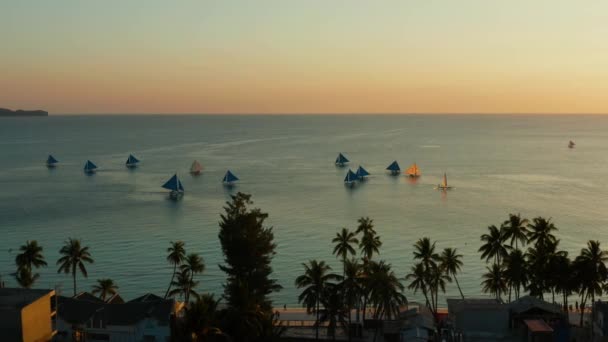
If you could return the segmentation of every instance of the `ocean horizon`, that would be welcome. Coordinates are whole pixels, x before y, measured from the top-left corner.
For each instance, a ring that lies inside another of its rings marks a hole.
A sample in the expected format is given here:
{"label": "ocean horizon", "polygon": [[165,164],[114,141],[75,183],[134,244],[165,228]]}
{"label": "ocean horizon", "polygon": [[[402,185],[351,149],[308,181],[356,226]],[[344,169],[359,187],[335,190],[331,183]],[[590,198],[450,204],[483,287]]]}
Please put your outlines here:
{"label": "ocean horizon", "polygon": [[[404,278],[413,264],[412,246],[419,238],[428,237],[437,242],[437,248],[454,247],[463,255],[464,267],[458,279],[466,297],[483,296],[480,283],[486,265],[477,251],[488,225],[499,225],[513,212],[531,219],[537,216],[551,217],[559,231],[560,246],[574,258],[589,239],[607,242],[608,215],[604,212],[608,182],[604,177],[608,168],[608,116],[555,114],[397,114],[263,115],[249,114],[59,115],[51,113],[47,118],[0,118],[0,228],[4,236],[0,251],[0,275],[8,286],[17,286],[12,276],[17,249],[28,240],[39,241],[49,266],[39,270],[38,289],[58,286],[66,293],[71,294],[71,277],[57,273],[58,250],[67,238],[80,238],[90,247],[95,263],[88,266],[89,278],[78,277],[79,291],[89,291],[98,278],[113,278],[122,296],[130,298],[149,292],[164,294],[173,269],[165,260],[169,241],[184,240],[187,251],[201,253],[207,267],[197,291],[221,295],[225,276],[217,267],[223,260],[217,233],[222,207],[237,191],[252,194],[255,206],[270,214],[267,223],[273,227],[278,250],[272,265],[283,290],[272,297],[276,305],[298,306],[294,279],[303,271],[301,264],[311,259],[325,260],[340,274],[342,266],[332,253],[332,239],[343,226],[355,230],[358,217],[370,216],[383,243],[378,257],[392,264],[398,277]],[[180,201],[169,201],[167,191],[159,187],[176,172],[181,177],[186,193]],[[404,176],[392,177],[384,169],[395,159],[403,170],[416,161],[423,175],[415,181]],[[348,169],[363,165],[371,174],[369,180],[350,189],[342,183]],[[220,180],[228,168],[241,179],[234,188],[223,187]],[[454,190],[444,193],[433,189],[445,172]],[[81,168],[88,159],[100,166],[96,175],[86,176]],[[193,160],[202,162],[204,169],[201,176],[192,177],[187,172]],[[142,160],[138,169],[126,169],[124,163],[130,153]],[[340,151],[352,161],[344,168],[336,167],[333,162]],[[59,160],[59,167],[49,170],[43,164],[50,153]],[[458,296],[456,285],[449,283],[445,297]],[[406,290],[407,299],[420,301],[423,295]],[[569,140],[577,142],[574,150],[567,147]]]}

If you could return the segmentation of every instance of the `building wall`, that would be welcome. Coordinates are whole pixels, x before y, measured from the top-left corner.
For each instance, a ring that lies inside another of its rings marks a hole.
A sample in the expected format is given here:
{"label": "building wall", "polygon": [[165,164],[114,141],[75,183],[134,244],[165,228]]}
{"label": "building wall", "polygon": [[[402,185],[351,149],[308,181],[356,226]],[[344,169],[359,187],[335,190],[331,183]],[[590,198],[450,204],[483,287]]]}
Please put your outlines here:
{"label": "building wall", "polygon": [[509,331],[509,315],[507,310],[499,310],[493,309],[488,310],[478,309],[476,310],[463,310],[456,315],[455,323],[455,327],[460,330],[466,335],[477,335],[480,333],[485,334],[506,335]]}
{"label": "building wall", "polygon": [[23,339],[24,342],[37,342],[50,341],[52,337],[51,310],[51,305],[50,301],[52,293],[49,293],[23,308],[21,311],[21,315]]}

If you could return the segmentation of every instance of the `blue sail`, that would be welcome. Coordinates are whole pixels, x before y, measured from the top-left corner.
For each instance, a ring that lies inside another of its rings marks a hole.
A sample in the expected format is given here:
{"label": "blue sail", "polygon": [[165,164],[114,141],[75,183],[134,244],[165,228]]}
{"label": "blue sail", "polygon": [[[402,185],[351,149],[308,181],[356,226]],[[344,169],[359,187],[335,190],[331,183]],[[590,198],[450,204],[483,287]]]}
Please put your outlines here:
{"label": "blue sail", "polygon": [[359,166],[356,172],[356,174],[358,178],[362,178],[370,175],[368,171],[366,170],[361,166]]}
{"label": "blue sail", "polygon": [[131,154],[130,154],[126,162],[127,165],[133,165],[139,163],[139,160]]}
{"label": "blue sail", "polygon": [[164,188],[172,191],[183,192],[184,190],[180,180],[178,178],[176,174],[170,178],[166,183],[162,185],[162,188]]}
{"label": "blue sail", "polygon": [[341,153],[339,153],[338,157],[336,159],[335,163],[338,164],[342,164],[347,163],[350,161]]}
{"label": "blue sail", "polygon": [[398,165],[397,161],[393,161],[386,169],[393,172],[399,172],[400,170],[399,163]]}
{"label": "blue sail", "polygon": [[57,163],[58,163],[58,159],[57,161],[52,155],[49,155],[47,159],[47,164],[49,165],[53,165]]}
{"label": "blue sail", "polygon": [[86,171],[91,171],[96,169],[97,167],[94,163],[89,160],[88,159],[84,167],[85,172]]}
{"label": "blue sail", "polygon": [[234,175],[230,170],[228,170],[225,175],[222,182],[229,183],[240,180],[239,179],[239,178]]}
{"label": "blue sail", "polygon": [[356,174],[352,172],[353,171],[349,169],[344,180],[345,183],[351,183],[356,181],[358,177],[357,176]]}

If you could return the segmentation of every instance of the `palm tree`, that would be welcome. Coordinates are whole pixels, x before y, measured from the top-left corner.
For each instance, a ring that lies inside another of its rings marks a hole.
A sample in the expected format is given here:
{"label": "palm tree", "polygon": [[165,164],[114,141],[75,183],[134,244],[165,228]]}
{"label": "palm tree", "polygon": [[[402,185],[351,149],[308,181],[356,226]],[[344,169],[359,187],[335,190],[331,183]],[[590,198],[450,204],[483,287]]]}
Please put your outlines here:
{"label": "palm tree", "polygon": [[533,219],[533,222],[528,224],[529,231],[528,232],[528,241],[531,243],[535,243],[536,246],[544,246],[548,244],[556,241],[556,237],[551,233],[558,230],[557,229],[550,219],[546,219],[542,217],[537,217]]}
{"label": "palm tree", "polygon": [[[218,326],[219,326],[219,321],[217,316],[218,312],[219,300],[215,300],[213,295],[209,294],[203,294],[185,308],[184,313],[183,323],[185,335],[191,338],[195,341],[206,341],[215,337],[223,336],[224,335]],[[184,340],[188,340],[186,337]]]}
{"label": "palm tree", "polygon": [[403,293],[404,287],[400,282],[395,274],[391,269],[391,265],[381,261],[379,262],[370,262],[370,269],[369,280],[370,290],[370,301],[374,306],[374,319],[380,319],[385,318],[390,319],[398,314],[400,305],[405,304],[407,300]]}
{"label": "palm tree", "polygon": [[498,264],[494,263],[491,267],[487,267],[487,273],[483,274],[482,278],[483,292],[488,293],[495,295],[497,300],[501,301],[501,293],[504,293],[507,289],[506,281],[504,275],[503,268]]}
{"label": "palm tree", "polygon": [[329,283],[325,288],[321,300],[323,307],[320,311],[319,323],[324,322],[328,322],[327,331],[327,335],[332,337],[335,342],[335,337],[336,329],[340,326],[348,334],[347,323],[347,309],[344,302],[344,295],[341,293],[339,285]]}
{"label": "palm tree", "polygon": [[321,301],[325,288],[331,281],[339,279],[337,275],[330,273],[331,267],[324,262],[325,261],[310,260],[308,264],[302,264],[304,267],[304,273],[296,278],[295,282],[296,288],[305,288],[298,297],[298,301],[306,307],[308,313],[316,313],[316,339],[318,341],[320,308]]}
{"label": "palm tree", "polygon": [[427,237],[418,240],[414,245],[414,249],[413,253],[414,255],[414,259],[421,260],[423,265],[428,269],[430,266],[434,266],[439,259],[439,255],[435,251],[435,242],[431,242],[431,240]]}
{"label": "palm tree", "polygon": [[359,243],[355,233],[351,232],[347,228],[342,228],[341,232],[336,234],[336,237],[332,241],[335,245],[333,252],[333,254],[340,257],[342,261],[343,265],[343,277],[345,272],[345,265],[347,258],[350,253],[353,257],[356,253],[355,249],[351,246],[354,244],[355,245]]}
{"label": "palm tree", "polygon": [[39,277],[39,273],[32,274],[32,272],[26,268],[22,268],[17,270],[15,274],[15,278],[17,282],[21,287],[26,288],[31,288],[35,282]]}
{"label": "palm tree", "polygon": [[165,294],[164,298],[167,298],[171,289],[171,285],[173,282],[177,271],[177,267],[181,265],[185,258],[186,257],[185,244],[183,241],[179,241],[173,242],[172,240],[170,247],[166,249],[168,254],[166,258],[169,263],[173,265],[173,271],[171,280],[168,288]]}
{"label": "palm tree", "polygon": [[[603,292],[603,285],[608,277],[608,270],[605,263],[608,261],[608,252],[602,250],[599,241],[588,241],[587,247],[582,249],[580,254],[577,258],[578,267],[583,270],[582,275],[581,286],[583,297],[581,304],[584,306],[587,297],[591,296],[592,307],[595,300],[595,295],[601,296]],[[594,314],[592,310],[592,319]]]}
{"label": "palm tree", "polygon": [[33,267],[38,268],[43,266],[47,266],[47,264],[42,253],[43,249],[41,246],[39,246],[36,240],[31,241],[26,241],[25,245],[20,246],[19,251],[21,252],[16,256],[15,261],[18,269],[24,268],[31,272]]}
{"label": "palm tree", "polygon": [[97,280],[97,284],[93,286],[92,294],[96,294],[99,293],[101,299],[104,301],[106,300],[106,297],[114,295],[117,293],[118,286],[116,285],[112,279],[107,278],[105,279],[99,279]]}
{"label": "palm tree", "polygon": [[357,234],[362,233],[363,235],[370,234],[376,234],[376,232],[373,225],[373,220],[368,217],[362,217],[357,220],[359,224],[355,233]]}
{"label": "palm tree", "polygon": [[453,277],[457,285],[457,287],[463,300],[464,298],[461,288],[456,277],[457,273],[461,271],[461,267],[463,266],[462,258],[462,254],[457,254],[457,249],[453,248],[445,248],[440,256],[440,267],[446,272],[448,276]]}
{"label": "palm tree", "polygon": [[85,263],[93,264],[94,260],[91,257],[88,246],[81,246],[81,240],[69,238],[59,252],[62,257],[57,261],[57,265],[60,265],[58,273],[64,272],[66,274],[71,273],[73,278],[73,289],[74,297],[76,294],[76,282],[77,268],[85,278],[89,275],[85,267]]}
{"label": "palm tree", "polygon": [[509,287],[509,302],[511,299],[511,289],[514,289],[515,295],[515,299],[519,299],[520,295],[520,291],[521,287],[526,286],[527,282],[527,266],[525,257],[523,251],[516,249],[511,251],[507,258],[505,258],[504,263],[505,268],[504,270],[504,274]]}
{"label": "palm tree", "polygon": [[427,285],[429,282],[429,274],[426,272],[425,267],[422,262],[420,262],[411,267],[410,273],[406,275],[406,280],[410,280],[412,282],[408,285],[408,289],[412,290],[416,293],[421,290],[425,298],[427,307],[432,311],[434,311],[430,303],[428,296],[428,290]]}
{"label": "palm tree", "polygon": [[[196,253],[192,253],[187,255],[181,267],[181,271],[185,270],[189,273],[190,277],[189,281],[190,285],[195,283],[193,280],[195,274],[202,273],[205,269],[205,265],[202,257]],[[190,289],[188,288],[185,298],[186,303],[188,303],[190,298]]]}
{"label": "palm tree", "polygon": [[193,289],[198,285],[199,281],[193,281],[190,273],[188,269],[182,269],[177,273],[176,279],[172,283],[172,290],[168,293],[169,297],[173,297],[177,295],[181,298],[185,298],[190,295],[192,295],[196,298],[198,298],[198,293]]}
{"label": "palm tree", "polygon": [[481,259],[486,259],[486,263],[492,258],[494,258],[494,263],[499,264],[501,263],[501,259],[508,255],[508,251],[511,247],[505,244],[506,239],[507,241],[505,232],[501,229],[498,228],[494,225],[488,226],[489,234],[483,234],[481,237],[481,241],[485,243],[479,248],[479,252],[482,252]]}
{"label": "palm tree", "polygon": [[379,255],[379,248],[381,247],[382,243],[379,236],[374,233],[364,234],[360,243],[360,248],[363,255],[364,260],[368,261],[372,259],[374,253]]}
{"label": "palm tree", "polygon": [[518,247],[518,242],[522,243],[523,246],[527,241],[527,236],[528,232],[527,227],[529,220],[525,218],[522,219],[520,214],[509,214],[509,219],[503,222],[501,229],[504,229],[505,236],[506,240],[510,239],[510,245],[512,248],[515,241],[515,249],[519,248]]}
{"label": "palm tree", "polygon": [[[351,327],[351,312],[353,307],[356,306],[361,296],[362,291],[361,286],[361,266],[357,260],[353,258],[344,262],[344,275],[340,287],[344,297],[344,303],[347,307],[348,311],[348,326]],[[359,317],[359,308],[357,305],[357,321]],[[352,338],[349,330],[349,340]]]}

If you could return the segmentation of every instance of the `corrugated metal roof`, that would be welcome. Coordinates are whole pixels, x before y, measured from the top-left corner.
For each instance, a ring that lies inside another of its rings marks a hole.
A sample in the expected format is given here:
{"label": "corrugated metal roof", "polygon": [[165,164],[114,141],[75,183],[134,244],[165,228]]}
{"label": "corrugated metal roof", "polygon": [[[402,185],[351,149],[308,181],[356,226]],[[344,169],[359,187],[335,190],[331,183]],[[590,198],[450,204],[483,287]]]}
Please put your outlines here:
{"label": "corrugated metal roof", "polygon": [[545,321],[538,319],[525,319],[524,322],[530,331],[536,333],[549,333],[553,332],[553,330]]}

